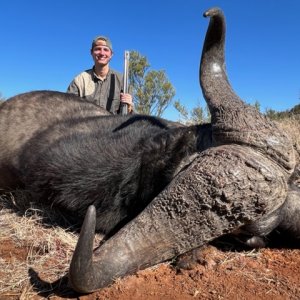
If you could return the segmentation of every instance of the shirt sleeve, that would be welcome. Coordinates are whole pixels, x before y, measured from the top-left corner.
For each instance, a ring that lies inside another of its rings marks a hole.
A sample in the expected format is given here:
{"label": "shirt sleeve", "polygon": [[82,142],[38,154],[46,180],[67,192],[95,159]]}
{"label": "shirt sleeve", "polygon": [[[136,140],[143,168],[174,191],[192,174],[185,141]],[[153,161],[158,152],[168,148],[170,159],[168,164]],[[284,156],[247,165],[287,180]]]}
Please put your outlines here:
{"label": "shirt sleeve", "polygon": [[79,88],[74,79],[70,84],[67,89],[67,93],[74,94],[78,96],[80,96]]}

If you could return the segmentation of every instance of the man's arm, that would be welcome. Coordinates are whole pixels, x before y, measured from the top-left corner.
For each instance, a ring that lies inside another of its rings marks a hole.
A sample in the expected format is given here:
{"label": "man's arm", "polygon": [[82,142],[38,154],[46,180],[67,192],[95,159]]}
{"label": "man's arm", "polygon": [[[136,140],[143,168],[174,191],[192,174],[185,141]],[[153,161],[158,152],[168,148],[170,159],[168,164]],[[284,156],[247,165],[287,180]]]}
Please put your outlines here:
{"label": "man's arm", "polygon": [[74,79],[70,84],[67,89],[67,93],[76,94],[74,95],[80,96],[79,88],[78,87]]}

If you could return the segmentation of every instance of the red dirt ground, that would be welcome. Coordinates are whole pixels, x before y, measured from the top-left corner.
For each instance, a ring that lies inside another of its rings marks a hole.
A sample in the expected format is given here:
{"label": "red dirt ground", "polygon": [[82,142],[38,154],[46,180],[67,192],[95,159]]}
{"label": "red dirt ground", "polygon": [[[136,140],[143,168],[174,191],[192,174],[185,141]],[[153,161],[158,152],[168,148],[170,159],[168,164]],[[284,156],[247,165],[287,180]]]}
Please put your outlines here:
{"label": "red dirt ground", "polygon": [[[191,270],[177,270],[167,263],[139,272],[135,275],[118,280],[111,286],[88,295],[81,295],[71,294],[67,288],[64,280],[60,282],[60,286],[56,288],[55,292],[45,293],[39,296],[31,296],[11,294],[0,295],[0,300],[29,299],[69,299],[92,300],[156,300],[160,299],[167,300],[212,299],[300,299],[300,249],[268,248],[259,250],[235,251],[223,250],[219,247],[209,246],[202,249],[198,262],[193,265]],[[29,251],[26,247],[20,248],[10,240],[1,241],[0,250],[0,257],[8,261],[13,258],[24,262]],[[5,280],[5,270],[0,270],[0,280]],[[51,287],[55,287],[55,282]]]}

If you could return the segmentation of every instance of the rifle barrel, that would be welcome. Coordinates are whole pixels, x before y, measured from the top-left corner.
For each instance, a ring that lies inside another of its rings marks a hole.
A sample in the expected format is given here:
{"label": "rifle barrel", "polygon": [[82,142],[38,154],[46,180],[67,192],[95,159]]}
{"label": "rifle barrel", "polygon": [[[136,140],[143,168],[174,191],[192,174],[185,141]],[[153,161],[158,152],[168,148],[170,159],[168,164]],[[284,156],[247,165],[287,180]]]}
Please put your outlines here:
{"label": "rifle barrel", "polygon": [[[123,83],[123,91],[124,93],[128,93],[129,87],[128,79],[129,73],[129,57],[130,53],[129,51],[125,51],[124,54],[124,66]],[[122,116],[123,115],[127,115],[128,111],[128,105],[123,103],[121,103],[121,107],[120,107]]]}

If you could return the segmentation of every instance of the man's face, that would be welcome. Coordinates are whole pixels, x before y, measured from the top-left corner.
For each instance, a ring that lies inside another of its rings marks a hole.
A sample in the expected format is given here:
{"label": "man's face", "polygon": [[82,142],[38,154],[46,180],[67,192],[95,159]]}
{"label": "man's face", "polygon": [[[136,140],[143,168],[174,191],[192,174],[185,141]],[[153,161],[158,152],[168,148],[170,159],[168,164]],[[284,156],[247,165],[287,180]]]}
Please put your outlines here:
{"label": "man's face", "polygon": [[112,56],[112,52],[110,48],[106,45],[106,41],[102,40],[98,40],[95,44],[92,50],[91,49],[91,54],[95,63],[95,64],[102,65],[107,65],[109,62]]}

